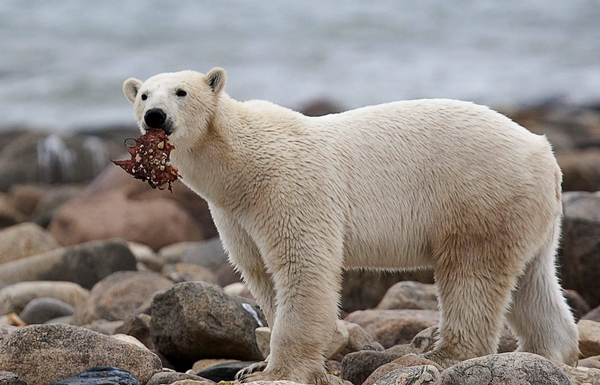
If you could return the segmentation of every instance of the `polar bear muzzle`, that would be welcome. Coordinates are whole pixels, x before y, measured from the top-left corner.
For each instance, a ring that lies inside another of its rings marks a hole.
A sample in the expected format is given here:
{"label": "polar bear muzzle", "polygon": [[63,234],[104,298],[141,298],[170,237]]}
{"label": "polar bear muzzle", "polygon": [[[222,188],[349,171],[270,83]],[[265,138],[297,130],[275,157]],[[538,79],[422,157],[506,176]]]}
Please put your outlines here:
{"label": "polar bear muzzle", "polygon": [[163,110],[159,108],[152,108],[146,112],[144,116],[144,120],[146,124],[149,128],[160,129],[164,130],[167,135],[169,135],[172,133],[172,129],[169,124],[166,124],[167,120],[167,117]]}

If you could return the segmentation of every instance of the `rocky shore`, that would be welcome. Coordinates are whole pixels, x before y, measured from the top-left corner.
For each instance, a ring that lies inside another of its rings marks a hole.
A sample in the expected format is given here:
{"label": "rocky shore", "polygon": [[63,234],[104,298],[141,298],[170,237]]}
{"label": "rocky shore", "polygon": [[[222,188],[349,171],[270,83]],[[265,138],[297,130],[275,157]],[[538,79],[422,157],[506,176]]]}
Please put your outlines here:
{"label": "rocky shore", "polygon": [[[262,359],[269,353],[270,331],[264,316],[227,260],[205,202],[178,181],[173,186],[173,192],[153,190],[108,162],[125,156],[124,138],[140,136],[133,127],[63,135],[18,130],[0,132],[0,384],[190,384],[232,381],[237,370]],[[418,355],[433,348],[439,316],[431,271],[390,274],[347,272],[344,278],[341,318],[327,355],[329,373],[355,385],[450,384],[600,384],[600,166],[600,107],[565,106],[555,100],[542,104],[504,113],[534,132],[548,135],[564,173],[564,211],[563,234],[558,264],[567,299],[579,324],[581,359],[575,369],[532,354],[518,352],[515,338],[507,327],[502,334],[499,353],[462,362],[445,370]],[[320,114],[338,107],[316,105],[305,109]]]}

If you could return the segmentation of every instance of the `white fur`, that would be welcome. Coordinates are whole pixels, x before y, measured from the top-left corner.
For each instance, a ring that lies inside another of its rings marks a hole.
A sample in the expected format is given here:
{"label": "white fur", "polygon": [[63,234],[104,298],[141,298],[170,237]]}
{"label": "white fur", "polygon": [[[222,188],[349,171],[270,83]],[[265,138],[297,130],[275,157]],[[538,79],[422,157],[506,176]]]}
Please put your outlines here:
{"label": "white fur", "polygon": [[[363,267],[388,270],[430,266],[434,267],[442,314],[439,343],[427,357],[445,364],[495,352],[505,314],[519,337],[522,349],[573,365],[578,357],[577,329],[559,289],[554,263],[561,213],[561,174],[546,138],[534,134],[487,107],[454,100],[422,100],[387,103],[314,119],[265,101],[237,102],[224,93],[225,71],[216,68],[206,75],[190,71],[157,75],[143,83],[133,78],[124,84],[125,93],[134,104],[139,125],[144,131],[143,114],[148,108],[162,108],[172,121],[173,164],[179,169],[185,183],[208,202],[225,248],[266,314],[272,330],[271,354],[265,371],[247,376],[249,380],[287,379],[303,383],[327,382],[322,360],[337,318],[342,267]],[[177,88],[184,88],[189,96],[180,99],[173,94]],[[144,103],[140,98],[142,92],[149,96]]]}

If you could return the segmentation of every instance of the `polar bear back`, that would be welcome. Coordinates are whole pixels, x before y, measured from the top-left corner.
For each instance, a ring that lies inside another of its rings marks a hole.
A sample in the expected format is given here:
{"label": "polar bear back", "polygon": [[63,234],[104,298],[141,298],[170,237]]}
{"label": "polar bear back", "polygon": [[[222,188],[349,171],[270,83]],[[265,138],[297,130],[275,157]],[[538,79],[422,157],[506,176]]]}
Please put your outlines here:
{"label": "polar bear back", "polygon": [[[310,119],[309,129],[316,135],[325,137],[339,160],[335,167],[342,168],[348,203],[346,241],[347,265],[365,266],[363,256],[368,255],[368,264],[374,267],[397,267],[400,262],[406,267],[429,265],[430,248],[434,237],[457,231],[491,233],[500,236],[515,232],[544,231],[560,210],[560,171],[545,137],[533,134],[504,116],[483,106],[452,100],[433,99],[398,102],[362,108],[345,113]],[[390,260],[389,253],[401,255],[401,260]]]}

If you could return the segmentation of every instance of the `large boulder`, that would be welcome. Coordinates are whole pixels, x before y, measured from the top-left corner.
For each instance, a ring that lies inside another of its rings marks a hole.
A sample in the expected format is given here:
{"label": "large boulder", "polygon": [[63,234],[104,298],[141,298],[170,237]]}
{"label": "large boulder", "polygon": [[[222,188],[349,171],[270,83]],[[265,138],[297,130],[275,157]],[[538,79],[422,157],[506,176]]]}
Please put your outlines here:
{"label": "large boulder", "polygon": [[56,324],[54,325],[36,325],[26,327],[14,332],[0,341],[0,368],[4,368],[16,374],[31,385],[43,385],[65,379],[91,367],[100,366],[111,366],[125,369],[137,377],[142,383],[146,383],[156,373],[162,369],[161,361],[155,354],[146,349],[130,343],[121,341],[109,336],[71,325]]}
{"label": "large boulder", "polygon": [[518,384],[571,385],[570,379],[551,361],[543,357],[529,353],[518,352],[514,353],[493,354],[468,360],[459,363],[445,370],[440,377],[440,385],[486,384],[493,385]]}
{"label": "large boulder", "polygon": [[125,242],[118,240],[108,240],[106,241],[97,241],[55,250],[2,264],[0,270],[0,282],[11,284],[24,281],[68,281],[77,283],[86,288],[90,288],[99,281],[113,272],[123,270],[136,270],[136,260]]}
{"label": "large boulder", "polygon": [[156,250],[173,243],[185,241],[195,241],[203,239],[202,231],[187,212],[182,207],[172,200],[160,198],[149,200],[132,200],[119,191],[101,194],[71,201],[60,207],[55,213],[49,228],[50,232],[61,244],[70,245],[96,240],[108,239],[117,237],[130,241],[146,244]]}
{"label": "large boulder", "polygon": [[178,370],[188,370],[198,359],[209,358],[230,358],[242,360],[260,360],[264,358],[257,345],[254,332],[257,327],[266,325],[266,321],[260,310],[248,300],[230,297],[217,286],[200,281],[180,283],[163,293],[156,295],[152,302],[152,316],[150,332],[155,346]]}
{"label": "large boulder", "polygon": [[55,239],[44,229],[32,222],[27,222],[6,228],[0,231],[0,264],[52,250],[58,248],[59,246]]}
{"label": "large boulder", "polygon": [[76,320],[76,324],[83,325],[99,319],[104,319],[109,321],[124,320],[131,316],[135,315],[137,310],[143,305],[149,302],[156,293],[164,291],[172,287],[173,282],[156,273],[150,272],[118,271],[104,278],[93,287],[85,304],[78,309]]}
{"label": "large boulder", "polygon": [[23,282],[14,284],[6,287],[0,290],[0,315],[4,315],[10,313],[21,313],[29,302],[38,298],[53,298],[61,301],[75,308],[81,306],[87,299],[89,292],[76,283],[68,282],[37,281],[33,282]]}
{"label": "large boulder", "polygon": [[577,291],[590,306],[594,308],[600,305],[600,193],[574,192],[563,193],[564,217],[560,252],[558,265],[563,288]]}

